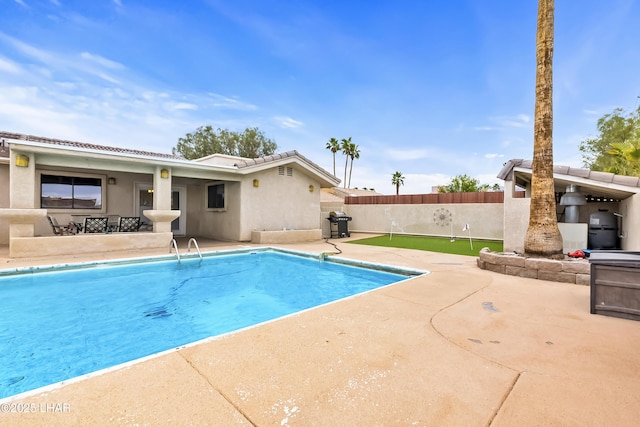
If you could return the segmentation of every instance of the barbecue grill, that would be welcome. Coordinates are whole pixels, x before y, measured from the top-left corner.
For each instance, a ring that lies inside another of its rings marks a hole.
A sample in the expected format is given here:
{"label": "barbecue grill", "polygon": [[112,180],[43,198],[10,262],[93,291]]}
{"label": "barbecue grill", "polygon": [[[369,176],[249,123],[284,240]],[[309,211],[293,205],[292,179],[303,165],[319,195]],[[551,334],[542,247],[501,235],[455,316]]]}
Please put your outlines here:
{"label": "barbecue grill", "polygon": [[331,238],[338,237],[351,237],[348,229],[348,222],[352,220],[352,217],[347,216],[345,212],[339,211],[332,211],[327,219],[330,221]]}

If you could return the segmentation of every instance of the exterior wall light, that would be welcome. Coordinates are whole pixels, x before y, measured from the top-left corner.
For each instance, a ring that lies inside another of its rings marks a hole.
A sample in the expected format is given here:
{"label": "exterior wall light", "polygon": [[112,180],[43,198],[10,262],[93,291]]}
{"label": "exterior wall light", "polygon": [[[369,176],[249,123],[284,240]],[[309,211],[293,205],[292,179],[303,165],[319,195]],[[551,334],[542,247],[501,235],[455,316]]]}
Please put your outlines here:
{"label": "exterior wall light", "polygon": [[169,177],[169,171],[166,169],[162,169],[160,172],[160,177],[163,179],[168,179]]}
{"label": "exterior wall light", "polygon": [[258,179],[254,179],[253,182],[253,187],[259,187],[259,181]]}
{"label": "exterior wall light", "polygon": [[109,185],[115,185],[116,183],[116,178],[114,177],[109,177],[107,181]]}
{"label": "exterior wall light", "polygon": [[309,192],[314,192],[314,187],[313,185],[309,185]]}
{"label": "exterior wall light", "polygon": [[19,167],[28,167],[29,165],[29,157],[25,155],[21,154],[17,154],[15,158],[15,165]]}

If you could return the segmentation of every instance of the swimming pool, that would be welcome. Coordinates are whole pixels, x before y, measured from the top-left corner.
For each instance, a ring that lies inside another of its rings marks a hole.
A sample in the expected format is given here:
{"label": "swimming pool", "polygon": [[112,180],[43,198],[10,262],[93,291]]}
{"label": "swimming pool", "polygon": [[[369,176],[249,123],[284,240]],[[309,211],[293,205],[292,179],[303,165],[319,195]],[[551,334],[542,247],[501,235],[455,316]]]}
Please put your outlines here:
{"label": "swimming pool", "polygon": [[66,380],[225,333],[234,331],[403,280],[425,272],[397,269],[376,265],[350,265],[338,259],[321,262],[316,255],[269,249],[212,253],[202,259],[190,257],[179,262],[174,258],[150,259],[140,262],[98,263],[15,271],[10,274],[0,271],[0,367],[0,399]]}

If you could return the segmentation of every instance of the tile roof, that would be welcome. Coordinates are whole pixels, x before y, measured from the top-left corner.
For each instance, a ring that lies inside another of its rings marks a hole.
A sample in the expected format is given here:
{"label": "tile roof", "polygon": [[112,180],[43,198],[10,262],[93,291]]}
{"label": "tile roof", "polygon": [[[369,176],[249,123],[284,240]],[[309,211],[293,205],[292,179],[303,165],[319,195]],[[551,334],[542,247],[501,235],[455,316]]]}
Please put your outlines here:
{"label": "tile roof", "polygon": [[[614,184],[636,188],[640,187],[640,178],[631,176],[618,175],[611,173],[598,171],[594,171],[584,168],[576,168],[560,165],[554,165],[553,172],[557,175],[565,175],[568,177],[574,177],[586,179],[607,184]],[[532,160],[513,159],[506,162],[504,166],[497,177],[504,180],[509,180],[513,179],[513,169],[517,167],[525,169],[532,169]]]}
{"label": "tile roof", "polygon": [[[92,144],[80,142],[43,137],[0,131],[0,138],[17,141],[28,141],[59,146],[106,152],[110,153],[134,155],[144,157],[152,157],[175,160],[180,160],[187,161],[183,157],[176,155],[151,152],[124,148]],[[324,169],[294,150],[253,159],[239,158],[237,162],[233,165],[239,170],[277,161],[278,160],[290,158],[296,158],[305,163],[319,175],[323,176],[330,181],[339,183],[341,181]]]}
{"label": "tile roof", "polygon": [[272,162],[274,161],[291,157],[298,157],[310,163],[313,163],[307,159],[295,150],[291,150],[286,152],[252,159],[241,159],[234,165],[240,169],[245,167],[254,166],[260,164]]}
{"label": "tile roof", "polygon": [[295,150],[294,150],[253,159],[243,159],[234,164],[239,169],[246,168],[272,162],[283,159],[290,158],[297,158],[301,160],[319,173],[340,182],[340,180],[324,169]]}
{"label": "tile roof", "polygon": [[0,131],[0,138],[4,138],[19,141],[28,141],[49,144],[53,145],[99,151],[120,154],[127,154],[148,157],[154,157],[167,159],[184,160],[181,156],[170,154],[158,153],[146,151],[131,149],[108,146],[92,144],[80,142],[43,137]]}

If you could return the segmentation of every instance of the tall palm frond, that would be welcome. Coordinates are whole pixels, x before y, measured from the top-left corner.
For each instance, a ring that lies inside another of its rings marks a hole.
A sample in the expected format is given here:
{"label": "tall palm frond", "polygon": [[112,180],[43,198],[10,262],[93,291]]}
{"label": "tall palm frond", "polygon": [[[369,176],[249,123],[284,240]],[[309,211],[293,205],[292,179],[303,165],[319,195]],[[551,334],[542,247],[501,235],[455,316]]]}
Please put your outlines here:
{"label": "tall palm frond", "polygon": [[343,153],[345,156],[345,161],[344,178],[343,187],[346,188],[347,184],[347,168],[350,155],[351,145],[351,137],[347,138],[343,138],[341,141],[342,143],[341,145],[341,149]]}
{"label": "tall palm frond", "polygon": [[328,142],[326,144],[326,148],[328,149],[332,152],[333,158],[333,174],[335,177],[336,173],[336,153],[341,149],[340,142],[335,138],[330,138]]}
{"label": "tall palm frond", "polygon": [[350,151],[349,156],[351,158],[351,162],[349,174],[349,180],[348,187],[351,188],[351,179],[354,159],[359,159],[360,157],[360,153],[359,148],[357,144],[352,143],[350,147]]}
{"label": "tall palm frond", "polygon": [[399,195],[399,187],[404,184],[404,177],[401,172],[397,171],[392,175],[391,183],[396,187],[396,195]]}

